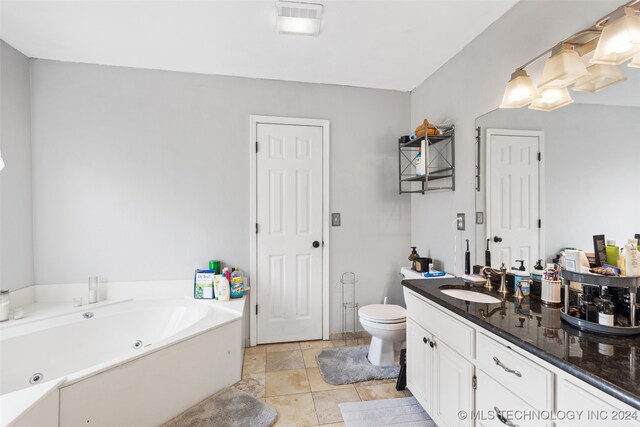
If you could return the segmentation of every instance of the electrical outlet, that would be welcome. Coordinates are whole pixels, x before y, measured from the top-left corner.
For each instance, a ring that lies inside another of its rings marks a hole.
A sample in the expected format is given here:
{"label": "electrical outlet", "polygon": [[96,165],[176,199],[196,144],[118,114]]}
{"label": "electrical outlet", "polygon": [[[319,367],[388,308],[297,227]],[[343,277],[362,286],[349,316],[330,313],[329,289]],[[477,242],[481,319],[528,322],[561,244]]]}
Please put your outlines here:
{"label": "electrical outlet", "polygon": [[341,225],[341,218],[340,213],[332,213],[332,226],[336,227]]}
{"label": "electrical outlet", "polygon": [[465,214],[463,213],[458,213],[457,216],[457,230],[465,230],[466,223],[465,218]]}
{"label": "electrical outlet", "polygon": [[483,224],[484,222],[484,213],[482,212],[476,212],[476,224]]}

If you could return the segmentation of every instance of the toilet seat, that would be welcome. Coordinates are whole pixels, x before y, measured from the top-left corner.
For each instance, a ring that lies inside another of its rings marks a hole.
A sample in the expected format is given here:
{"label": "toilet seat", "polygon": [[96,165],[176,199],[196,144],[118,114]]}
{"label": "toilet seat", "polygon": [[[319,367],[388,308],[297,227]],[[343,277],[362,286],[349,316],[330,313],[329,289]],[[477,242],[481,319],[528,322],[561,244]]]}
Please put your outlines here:
{"label": "toilet seat", "polygon": [[360,322],[365,329],[370,328],[374,328],[379,331],[397,331],[406,329],[406,320],[401,321],[392,323],[382,323],[369,320],[361,317]]}
{"label": "toilet seat", "polygon": [[358,311],[359,316],[361,320],[365,320],[369,322],[381,324],[397,324],[406,322],[406,310],[402,307],[398,305],[388,304],[372,304],[360,308]]}

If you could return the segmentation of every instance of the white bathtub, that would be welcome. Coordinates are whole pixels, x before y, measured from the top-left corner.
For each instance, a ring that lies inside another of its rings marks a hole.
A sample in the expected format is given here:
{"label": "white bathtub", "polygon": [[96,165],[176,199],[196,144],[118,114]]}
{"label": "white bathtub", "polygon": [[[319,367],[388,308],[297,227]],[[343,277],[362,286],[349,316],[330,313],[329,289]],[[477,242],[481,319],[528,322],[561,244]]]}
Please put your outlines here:
{"label": "white bathtub", "polygon": [[34,321],[16,322],[0,330],[0,406],[3,425],[27,425],[31,424],[59,426],[113,426],[118,425],[157,426],[211,394],[240,380],[242,363],[241,344],[243,300],[224,303],[186,298],[169,300],[131,300],[103,305],[99,307],[86,305],[70,313]]}

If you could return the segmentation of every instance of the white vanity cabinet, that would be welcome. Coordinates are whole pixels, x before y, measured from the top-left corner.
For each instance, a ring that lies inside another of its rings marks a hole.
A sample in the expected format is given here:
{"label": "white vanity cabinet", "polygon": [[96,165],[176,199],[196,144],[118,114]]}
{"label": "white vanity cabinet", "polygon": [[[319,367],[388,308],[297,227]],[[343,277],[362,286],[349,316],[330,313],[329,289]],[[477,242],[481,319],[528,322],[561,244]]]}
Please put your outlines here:
{"label": "white vanity cabinet", "polygon": [[[470,426],[474,424],[469,417],[464,418],[459,416],[460,410],[470,414],[473,408],[473,392],[472,385],[474,374],[474,364],[455,350],[460,349],[470,357],[473,342],[472,329],[425,302],[415,294],[406,294],[407,312],[407,386],[432,418],[441,426]],[[445,331],[461,333],[459,335],[442,333]],[[427,324],[427,319],[438,320]]]}
{"label": "white vanity cabinet", "polygon": [[[564,426],[578,425],[582,427],[612,425],[640,427],[639,411],[520,348],[432,302],[405,287],[404,292],[407,309],[407,386],[420,403],[439,426]],[[578,419],[557,418],[558,413],[572,415],[583,410]]]}

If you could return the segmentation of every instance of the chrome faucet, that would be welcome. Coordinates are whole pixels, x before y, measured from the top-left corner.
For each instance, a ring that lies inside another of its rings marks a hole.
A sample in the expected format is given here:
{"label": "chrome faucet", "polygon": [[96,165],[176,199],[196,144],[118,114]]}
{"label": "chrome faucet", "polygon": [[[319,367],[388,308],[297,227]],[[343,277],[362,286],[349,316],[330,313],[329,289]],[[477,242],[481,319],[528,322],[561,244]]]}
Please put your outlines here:
{"label": "chrome faucet", "polygon": [[494,275],[500,277],[500,286],[498,290],[499,293],[505,294],[507,293],[506,282],[506,274],[507,270],[505,265],[503,262],[499,270],[488,266],[482,267],[480,270],[480,274],[485,276],[486,280],[485,289],[492,290],[491,282],[490,278]]}

